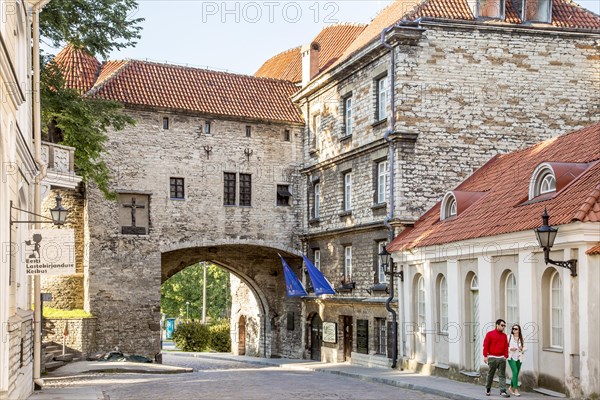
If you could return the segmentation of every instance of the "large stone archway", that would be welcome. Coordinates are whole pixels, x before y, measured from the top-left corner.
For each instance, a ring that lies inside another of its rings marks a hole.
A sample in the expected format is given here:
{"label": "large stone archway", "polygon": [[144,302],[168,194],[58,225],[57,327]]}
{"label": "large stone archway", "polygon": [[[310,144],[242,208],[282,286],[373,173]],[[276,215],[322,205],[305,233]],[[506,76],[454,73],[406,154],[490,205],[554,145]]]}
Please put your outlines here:
{"label": "large stone archway", "polygon": [[[297,300],[291,300],[286,298],[284,278],[278,253],[285,257],[291,266],[301,266],[301,257],[281,249],[249,244],[226,244],[200,247],[181,248],[161,253],[161,283],[185,268],[198,262],[205,261],[218,265],[234,275],[246,285],[253,295],[257,302],[258,334],[259,348],[257,354],[262,357],[281,356],[301,357],[302,324],[300,318],[302,311],[301,302]],[[294,314],[294,329],[288,329],[288,313]],[[236,321],[244,314],[235,315],[236,310],[232,309],[232,320]],[[237,347],[237,343],[232,343],[232,347]]]}

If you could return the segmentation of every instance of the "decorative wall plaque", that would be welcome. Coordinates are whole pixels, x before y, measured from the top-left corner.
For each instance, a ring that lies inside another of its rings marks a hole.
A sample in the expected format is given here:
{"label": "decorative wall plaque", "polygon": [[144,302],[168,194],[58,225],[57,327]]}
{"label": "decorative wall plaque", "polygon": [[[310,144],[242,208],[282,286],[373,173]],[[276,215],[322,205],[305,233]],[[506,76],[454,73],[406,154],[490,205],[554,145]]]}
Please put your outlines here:
{"label": "decorative wall plaque", "polygon": [[332,343],[337,343],[337,323],[331,322],[323,322],[323,337],[322,335],[323,342]]}
{"label": "decorative wall plaque", "polygon": [[149,217],[149,195],[141,194],[129,194],[121,193],[119,196],[119,217],[121,228],[121,233],[131,235],[145,235],[148,233]]}
{"label": "decorative wall plaque", "polygon": [[368,320],[357,320],[357,353],[368,354]]}

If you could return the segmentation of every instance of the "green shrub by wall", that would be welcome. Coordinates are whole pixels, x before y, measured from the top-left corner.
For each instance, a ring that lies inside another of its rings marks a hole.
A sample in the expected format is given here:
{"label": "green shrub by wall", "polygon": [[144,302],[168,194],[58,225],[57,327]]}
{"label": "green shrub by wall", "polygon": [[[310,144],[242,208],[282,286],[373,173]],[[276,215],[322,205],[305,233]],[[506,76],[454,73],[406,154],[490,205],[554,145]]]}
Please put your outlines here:
{"label": "green shrub by wall", "polygon": [[173,334],[173,340],[177,348],[183,351],[205,352],[203,351],[229,352],[231,348],[230,333],[230,328],[228,320],[223,320],[211,325],[205,325],[196,321],[185,322],[177,325]]}

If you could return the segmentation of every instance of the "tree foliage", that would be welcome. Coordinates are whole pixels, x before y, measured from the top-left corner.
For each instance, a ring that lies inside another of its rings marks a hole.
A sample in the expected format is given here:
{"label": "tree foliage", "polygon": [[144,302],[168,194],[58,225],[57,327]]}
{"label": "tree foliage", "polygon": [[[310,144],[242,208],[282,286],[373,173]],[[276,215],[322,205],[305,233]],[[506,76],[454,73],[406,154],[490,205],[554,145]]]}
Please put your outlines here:
{"label": "tree foliage", "polygon": [[40,17],[40,32],[42,37],[48,39],[53,47],[60,47],[69,42],[79,48],[85,48],[91,55],[101,55],[105,60],[111,51],[135,45],[140,37],[140,32],[142,28],[139,24],[145,20],[141,18],[133,18],[138,8],[137,0],[52,0],[44,7]]}
{"label": "tree foliage", "polygon": [[207,318],[214,320],[221,318],[228,318],[231,301],[231,296],[229,292],[229,273],[216,265],[208,263],[199,263],[188,267],[174,275],[161,285],[161,311],[169,318],[186,317],[186,302],[189,302],[189,319],[201,319],[202,308],[203,266],[206,265],[207,271],[207,298],[206,302],[207,310]]}

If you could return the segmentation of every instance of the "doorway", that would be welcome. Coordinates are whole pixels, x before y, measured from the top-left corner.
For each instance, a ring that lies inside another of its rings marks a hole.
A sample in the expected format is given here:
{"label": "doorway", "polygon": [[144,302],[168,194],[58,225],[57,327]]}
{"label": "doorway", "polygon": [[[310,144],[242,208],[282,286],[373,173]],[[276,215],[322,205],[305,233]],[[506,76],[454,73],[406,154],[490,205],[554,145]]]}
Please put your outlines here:
{"label": "doorway", "polygon": [[239,319],[238,324],[238,355],[245,355],[246,353],[246,323],[245,318],[242,314]]}
{"label": "doorway", "polygon": [[322,332],[322,321],[319,315],[315,314],[311,321],[311,359],[317,361],[321,361]]}
{"label": "doorway", "polygon": [[343,361],[351,361],[351,354],[353,346],[353,320],[352,316],[343,316],[344,341]]}

